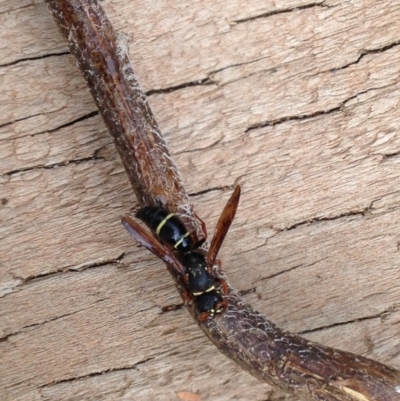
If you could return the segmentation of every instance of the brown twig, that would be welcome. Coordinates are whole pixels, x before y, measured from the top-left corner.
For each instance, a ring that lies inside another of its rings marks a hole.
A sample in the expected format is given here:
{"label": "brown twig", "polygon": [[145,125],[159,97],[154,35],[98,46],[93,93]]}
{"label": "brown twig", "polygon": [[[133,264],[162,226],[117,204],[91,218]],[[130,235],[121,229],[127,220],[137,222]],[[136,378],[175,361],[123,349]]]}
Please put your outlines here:
{"label": "brown twig", "polygon": [[[95,0],[46,0],[51,11],[78,64],[82,71],[105,122],[114,140],[140,204],[163,204],[170,209],[184,215],[187,223],[200,234],[199,222],[188,203],[188,198],[161,134],[127,58],[126,48],[117,38],[100,5]],[[400,400],[400,372],[382,364],[366,358],[320,345],[283,331],[244,303],[231,287],[226,299],[228,303],[227,310],[221,316],[198,323],[207,335],[221,351],[261,380],[295,394],[304,400],[351,401],[391,401]]]}

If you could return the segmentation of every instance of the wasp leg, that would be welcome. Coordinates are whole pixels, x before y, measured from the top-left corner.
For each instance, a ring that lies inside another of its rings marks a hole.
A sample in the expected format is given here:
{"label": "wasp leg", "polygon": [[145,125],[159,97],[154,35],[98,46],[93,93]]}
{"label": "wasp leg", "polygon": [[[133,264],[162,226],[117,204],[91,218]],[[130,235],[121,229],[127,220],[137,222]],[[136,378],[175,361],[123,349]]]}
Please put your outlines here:
{"label": "wasp leg", "polygon": [[183,294],[184,301],[188,303],[188,302],[192,302],[193,300],[192,296],[191,296],[189,291],[187,290],[185,290],[185,292]]}
{"label": "wasp leg", "polygon": [[220,285],[221,292],[223,295],[227,295],[229,293],[227,283],[226,284],[225,280],[219,279],[218,278],[214,280]]}
{"label": "wasp leg", "polygon": [[222,299],[216,306],[216,307],[219,312],[216,313],[221,314],[225,312],[227,308],[228,304],[226,300],[224,299]]}
{"label": "wasp leg", "polygon": [[173,304],[171,305],[167,305],[163,307],[162,308],[162,312],[167,312],[179,310],[185,305],[183,304]]}
{"label": "wasp leg", "polygon": [[207,320],[207,319],[211,317],[210,313],[208,312],[204,312],[202,313],[197,317],[198,321],[202,322]]}
{"label": "wasp leg", "polygon": [[205,222],[201,219],[195,211],[194,210],[194,214],[196,217],[200,222],[202,231],[203,231],[204,235],[204,241],[206,240],[208,236],[207,234],[207,230]]}

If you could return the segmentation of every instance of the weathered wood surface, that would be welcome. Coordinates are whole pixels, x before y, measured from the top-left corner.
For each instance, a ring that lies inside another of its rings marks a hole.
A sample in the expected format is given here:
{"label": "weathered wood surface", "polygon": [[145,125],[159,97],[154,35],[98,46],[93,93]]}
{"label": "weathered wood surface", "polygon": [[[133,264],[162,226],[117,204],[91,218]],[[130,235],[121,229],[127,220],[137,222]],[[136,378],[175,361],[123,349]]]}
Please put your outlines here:
{"label": "weathered wood surface", "polygon": [[[220,255],[231,284],[245,292],[244,299],[281,326],[322,343],[364,355],[400,369],[400,134],[400,4],[396,1],[236,1],[196,2],[107,0],[102,3],[117,30],[131,35],[130,57],[201,217],[208,223],[210,235],[229,193],[223,190],[238,180],[244,188],[238,216]],[[162,314],[162,306],[180,302],[172,281],[161,262],[132,242],[120,224],[119,216],[135,207],[135,200],[122,166],[85,85],[43,2],[28,0],[0,1],[1,70],[0,155],[1,177],[1,221],[0,380],[1,400],[169,400],[280,400],[286,397],[250,376],[214,349],[184,309]]]}

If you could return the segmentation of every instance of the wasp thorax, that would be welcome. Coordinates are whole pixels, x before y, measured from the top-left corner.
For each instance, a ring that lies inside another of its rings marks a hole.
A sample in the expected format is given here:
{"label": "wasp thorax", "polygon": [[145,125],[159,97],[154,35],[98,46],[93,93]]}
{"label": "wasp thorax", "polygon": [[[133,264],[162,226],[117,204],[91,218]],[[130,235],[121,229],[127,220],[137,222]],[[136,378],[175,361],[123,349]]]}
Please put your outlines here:
{"label": "wasp thorax", "polygon": [[206,268],[206,262],[205,257],[201,254],[197,252],[190,252],[184,256],[183,260],[183,264],[185,268],[188,277],[189,287],[194,296],[198,296],[204,292],[212,290],[214,287],[214,279],[208,272]]}

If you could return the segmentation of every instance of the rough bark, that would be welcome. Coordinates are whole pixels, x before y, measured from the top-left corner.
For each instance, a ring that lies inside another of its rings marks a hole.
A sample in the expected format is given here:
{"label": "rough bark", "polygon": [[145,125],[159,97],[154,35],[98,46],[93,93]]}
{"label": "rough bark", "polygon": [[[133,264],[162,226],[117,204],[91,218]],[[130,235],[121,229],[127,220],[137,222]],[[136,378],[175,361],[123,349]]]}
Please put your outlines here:
{"label": "rough bark", "polygon": [[[244,190],[238,216],[220,255],[231,284],[245,293],[246,300],[281,326],[324,344],[359,353],[400,369],[398,265],[400,236],[399,151],[400,6],[395,2],[246,2],[201,2],[133,2],[108,0],[102,3],[116,28],[133,37],[129,52],[135,69],[192,197],[210,232],[229,194],[223,192],[239,178]],[[119,216],[136,205],[122,165],[79,73],[67,51],[44,4],[19,0],[0,4],[3,43],[0,84],[3,96],[0,117],[2,256],[0,309],[2,330],[0,382],[7,400],[68,400],[189,399],[196,393],[201,400],[278,400],[283,396],[252,378],[222,356],[200,332],[184,309],[162,314],[161,307],[180,300],[162,264],[132,242],[120,225]]]}

